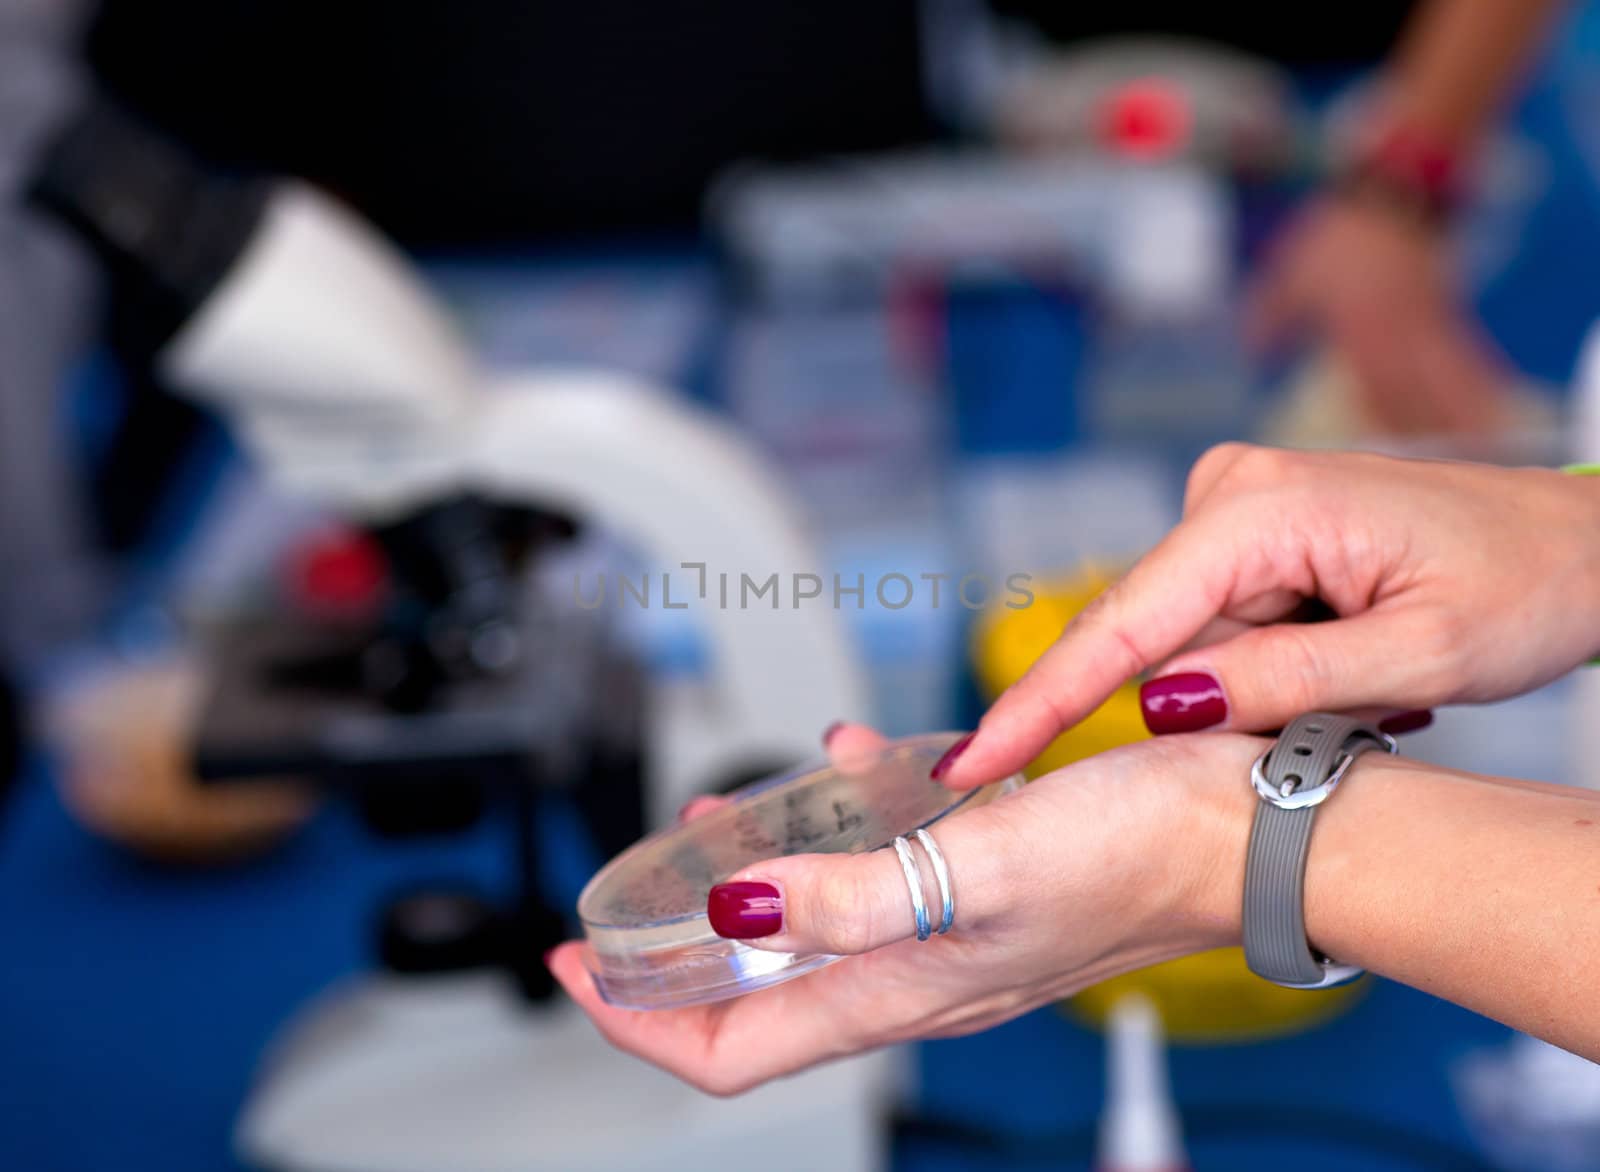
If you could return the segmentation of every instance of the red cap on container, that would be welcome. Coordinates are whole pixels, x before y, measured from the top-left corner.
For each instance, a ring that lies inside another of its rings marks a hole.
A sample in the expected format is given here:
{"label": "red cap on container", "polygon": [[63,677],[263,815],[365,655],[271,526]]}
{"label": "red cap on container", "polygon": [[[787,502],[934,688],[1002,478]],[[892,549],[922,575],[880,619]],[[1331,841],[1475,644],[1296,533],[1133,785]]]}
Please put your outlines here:
{"label": "red cap on container", "polygon": [[1138,159],[1153,160],[1170,157],[1188,146],[1193,128],[1192,108],[1186,93],[1171,82],[1157,77],[1131,80],[1109,93],[1101,103],[1098,128],[1101,143],[1115,153]]}

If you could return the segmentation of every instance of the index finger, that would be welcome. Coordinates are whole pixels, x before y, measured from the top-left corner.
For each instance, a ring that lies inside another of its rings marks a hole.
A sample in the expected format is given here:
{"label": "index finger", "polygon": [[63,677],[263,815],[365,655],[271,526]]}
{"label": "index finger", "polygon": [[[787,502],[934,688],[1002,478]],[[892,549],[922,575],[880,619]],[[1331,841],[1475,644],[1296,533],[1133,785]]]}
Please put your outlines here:
{"label": "index finger", "polygon": [[1234,589],[1239,533],[1246,530],[1227,510],[1201,513],[1180,523],[1159,545],[1066,626],[1058,640],[991,706],[969,741],[939,775],[947,785],[964,789],[991,782],[1024,768],[1056,737],[1090,714],[1124,682],[1177,652],[1220,614]]}

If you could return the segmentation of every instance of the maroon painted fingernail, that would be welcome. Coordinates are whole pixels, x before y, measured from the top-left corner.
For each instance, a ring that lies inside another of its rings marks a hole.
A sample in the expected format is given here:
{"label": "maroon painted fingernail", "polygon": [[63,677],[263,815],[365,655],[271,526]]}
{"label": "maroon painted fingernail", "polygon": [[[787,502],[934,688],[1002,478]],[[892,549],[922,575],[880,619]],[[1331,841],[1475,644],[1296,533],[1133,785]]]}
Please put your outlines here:
{"label": "maroon painted fingernail", "polygon": [[835,720],[824,729],[821,738],[822,745],[826,749],[833,738],[836,735],[845,727],[845,722],[841,720]]}
{"label": "maroon painted fingernail", "polygon": [[1426,728],[1433,723],[1434,713],[1428,709],[1402,711],[1379,722],[1380,731],[1392,735],[1401,735]]}
{"label": "maroon painted fingernail", "polygon": [[975,733],[968,733],[959,739],[939,758],[930,771],[930,777],[934,780],[943,780],[956,760],[966,749],[974,738]]}
{"label": "maroon painted fingernail", "polygon": [[1227,703],[1219,682],[1208,673],[1192,672],[1171,675],[1147,681],[1140,688],[1140,701],[1145,723],[1152,734],[1161,735],[1198,731],[1221,723],[1227,717]]}
{"label": "maroon painted fingernail", "polygon": [[710,890],[707,907],[708,918],[713,929],[719,936],[732,939],[750,939],[773,935],[782,929],[782,897],[777,887],[766,882],[740,881],[716,885]]}
{"label": "maroon painted fingernail", "polygon": [[547,970],[550,966],[550,961],[557,948],[553,947],[543,953],[542,961]]}

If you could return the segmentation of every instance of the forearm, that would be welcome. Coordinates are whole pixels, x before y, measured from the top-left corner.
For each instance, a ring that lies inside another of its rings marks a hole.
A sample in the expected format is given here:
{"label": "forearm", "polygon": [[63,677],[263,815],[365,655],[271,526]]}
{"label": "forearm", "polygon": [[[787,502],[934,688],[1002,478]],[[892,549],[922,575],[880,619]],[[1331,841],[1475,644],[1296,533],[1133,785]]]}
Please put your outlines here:
{"label": "forearm", "polygon": [[1419,7],[1388,69],[1389,99],[1394,114],[1438,142],[1469,150],[1511,93],[1563,5],[1561,0],[1429,0]]}
{"label": "forearm", "polygon": [[1305,882],[1308,937],[1324,953],[1396,979],[1593,1058],[1600,1058],[1600,1010],[1593,997],[1600,984],[1600,796],[1588,791],[1502,782],[1368,754],[1317,818]]}
{"label": "forearm", "polygon": [[[1362,755],[1335,794],[1319,808],[1311,838],[1304,893],[1307,938],[1321,953],[1397,980],[1600,1061],[1600,1009],[1592,995],[1600,986],[1600,793],[1575,788],[1470,775],[1376,753]],[[1195,852],[1196,890],[1179,895],[1187,931],[1198,925],[1209,947],[1240,943],[1246,849],[1258,801],[1246,780],[1250,763],[1270,742],[1238,737],[1226,750],[1233,761],[1207,779],[1208,800],[1186,810],[1185,846]]]}

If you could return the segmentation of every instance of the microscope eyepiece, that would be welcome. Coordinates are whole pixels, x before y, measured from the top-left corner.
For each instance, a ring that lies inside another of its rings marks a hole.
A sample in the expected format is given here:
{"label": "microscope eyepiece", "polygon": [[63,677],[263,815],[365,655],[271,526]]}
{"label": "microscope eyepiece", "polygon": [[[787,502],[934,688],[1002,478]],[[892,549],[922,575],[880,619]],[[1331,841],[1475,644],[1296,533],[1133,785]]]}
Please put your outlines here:
{"label": "microscope eyepiece", "polygon": [[260,222],[272,183],[267,179],[234,176],[206,165],[170,138],[107,99],[96,97],[77,109],[45,143],[26,190],[29,203],[58,217],[89,245],[110,274],[117,294],[127,300],[152,351],[168,339],[210,295],[247,247]]}

